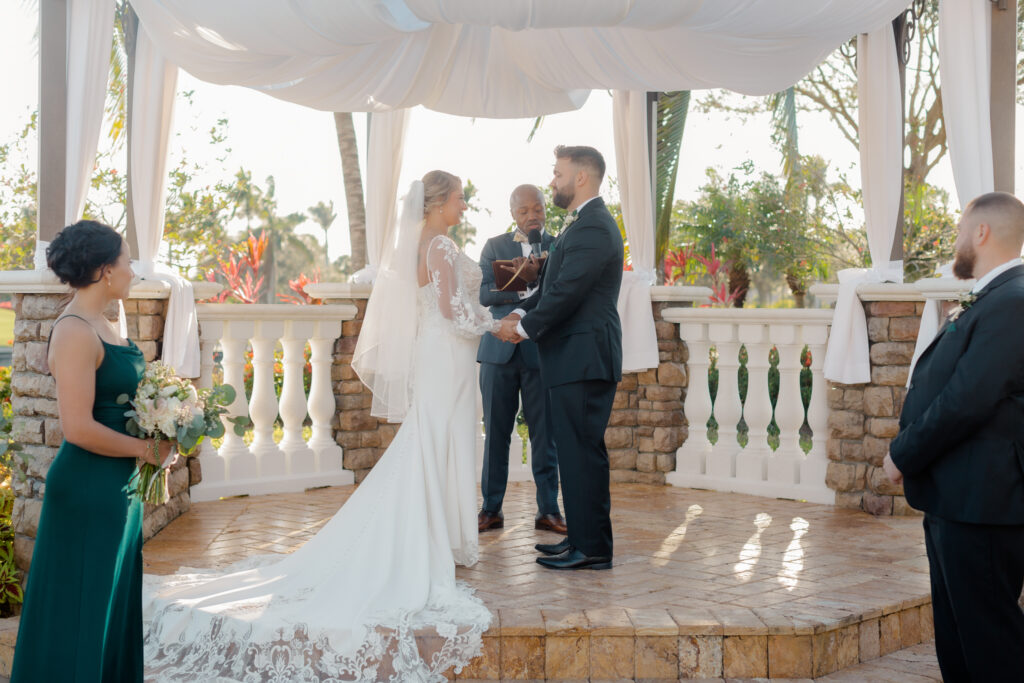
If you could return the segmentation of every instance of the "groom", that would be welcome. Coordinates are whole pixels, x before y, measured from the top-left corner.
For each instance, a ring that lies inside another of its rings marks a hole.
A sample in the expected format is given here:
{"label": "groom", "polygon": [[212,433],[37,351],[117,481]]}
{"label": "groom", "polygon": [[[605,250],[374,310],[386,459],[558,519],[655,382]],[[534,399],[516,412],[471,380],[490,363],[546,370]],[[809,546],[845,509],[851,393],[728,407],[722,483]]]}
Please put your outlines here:
{"label": "groom", "polygon": [[604,436],[621,372],[621,328],[616,306],[622,277],[623,245],[618,226],[598,195],[605,170],[605,160],[595,148],[558,146],[555,150],[556,160],[552,185],[554,204],[570,212],[541,272],[540,292],[503,320],[497,336],[506,341],[533,340],[537,343],[543,385],[548,391],[552,429],[557,449],[568,535],[560,544],[536,546],[549,557],[538,557],[538,563],[553,569],[606,569],[611,567],[613,546],[610,517],[609,464]]}
{"label": "groom", "polygon": [[962,279],[977,278],[976,284],[921,356],[914,370],[900,419],[900,431],[882,465],[895,484],[903,480],[907,502],[923,512],[926,547],[930,570],[937,657],[945,681],[1024,681],[1024,615],[1018,603],[1024,583],[1024,269],[1020,257],[1024,239],[1024,204],[1010,194],[995,192],[978,197],[969,204],[960,220],[953,274]]}

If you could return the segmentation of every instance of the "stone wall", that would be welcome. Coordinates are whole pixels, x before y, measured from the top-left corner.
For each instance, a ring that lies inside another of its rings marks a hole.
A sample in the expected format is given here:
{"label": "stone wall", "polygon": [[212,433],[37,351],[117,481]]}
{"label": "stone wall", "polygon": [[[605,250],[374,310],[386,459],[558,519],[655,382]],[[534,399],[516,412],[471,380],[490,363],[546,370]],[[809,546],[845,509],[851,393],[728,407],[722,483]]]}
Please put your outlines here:
{"label": "stone wall", "polygon": [[898,421],[906,393],[906,385],[924,304],[920,302],[874,301],[864,303],[869,335],[871,366],[871,383],[859,385],[829,384],[830,432],[827,448],[830,461],[827,474],[827,484],[836,491],[836,504],[842,507],[862,509],[876,515],[904,515],[917,514],[906,502],[901,485],[894,485],[888,480],[881,466],[891,440],[899,431]]}
{"label": "stone wall", "polygon": [[[624,375],[617,392],[606,436],[613,481],[665,484],[665,473],[675,469],[675,453],[686,437],[686,425],[683,410],[687,380],[686,366],[687,356],[686,345],[679,339],[678,325],[662,320],[661,313],[668,304],[656,301],[653,305],[658,337],[660,363],[658,369]],[[350,365],[366,309],[367,298],[330,300],[326,303],[353,303],[358,309],[356,317],[342,324],[342,335],[335,343],[332,371],[332,379],[337,405],[335,439],[344,450],[344,467],[353,471],[357,484],[365,477],[393,439],[399,425],[391,424],[370,415],[371,393],[360,381]]]}
{"label": "stone wall", "polygon": [[332,380],[337,406],[334,426],[336,442],[343,448],[343,467],[353,472],[356,483],[361,482],[379,459],[397,432],[399,424],[390,424],[369,414],[373,396],[368,388],[362,383],[350,365],[366,310],[367,298],[330,300],[325,303],[350,303],[357,307],[356,318],[342,323],[342,336],[335,342],[332,370]]}
{"label": "stone wall", "polygon": [[[13,413],[12,438],[23,446],[21,459],[15,458],[16,468],[12,481],[15,498],[12,519],[15,531],[16,564],[26,571],[29,567],[45,490],[46,474],[63,439],[57,408],[55,381],[49,373],[47,362],[47,341],[54,321],[69,299],[67,293],[15,294],[15,311],[14,346],[12,356],[12,403]],[[125,304],[129,337],[135,341],[148,361],[158,357],[167,302],[159,299],[128,299]],[[185,463],[178,463],[170,472],[171,499],[164,507],[147,506],[144,522],[144,537],[149,538],[189,507],[190,469]],[[116,307],[106,313],[111,320],[117,320]]]}
{"label": "stone wall", "polygon": [[675,469],[676,452],[686,439],[687,430],[683,407],[688,380],[686,363],[688,359],[686,344],[680,340],[678,325],[665,321],[661,314],[668,304],[664,302],[652,302],[658,340],[659,354],[659,368],[624,375],[618,387],[605,439],[609,454],[612,481],[665,484],[665,474]]}

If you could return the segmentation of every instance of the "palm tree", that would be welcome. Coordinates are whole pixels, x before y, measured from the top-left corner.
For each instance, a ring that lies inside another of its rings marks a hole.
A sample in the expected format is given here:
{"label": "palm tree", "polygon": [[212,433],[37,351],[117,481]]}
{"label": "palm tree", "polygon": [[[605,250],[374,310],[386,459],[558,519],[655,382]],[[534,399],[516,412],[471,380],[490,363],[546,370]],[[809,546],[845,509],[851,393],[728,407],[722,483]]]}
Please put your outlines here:
{"label": "palm tree", "polygon": [[659,281],[664,277],[663,263],[670,238],[670,225],[683,136],[690,102],[690,91],[668,92],[658,93],[656,128],[656,176],[654,180],[655,190],[655,260]]}
{"label": "palm tree", "polygon": [[771,114],[772,128],[772,141],[779,146],[783,159],[783,174],[786,178],[788,188],[800,176],[800,156],[798,144],[797,113],[795,94],[795,87],[791,86],[785,90],[769,95],[767,103],[768,109]]}
{"label": "palm tree", "polygon": [[320,201],[314,206],[308,207],[308,212],[315,222],[319,224],[324,233],[324,271],[325,277],[329,269],[328,229],[337,217],[337,215],[334,210],[333,201],[326,203]]}
{"label": "palm tree", "polygon": [[334,116],[339,150],[341,158],[346,198],[351,250],[351,267],[354,273],[366,266],[366,219],[364,198],[352,112],[335,112]]}

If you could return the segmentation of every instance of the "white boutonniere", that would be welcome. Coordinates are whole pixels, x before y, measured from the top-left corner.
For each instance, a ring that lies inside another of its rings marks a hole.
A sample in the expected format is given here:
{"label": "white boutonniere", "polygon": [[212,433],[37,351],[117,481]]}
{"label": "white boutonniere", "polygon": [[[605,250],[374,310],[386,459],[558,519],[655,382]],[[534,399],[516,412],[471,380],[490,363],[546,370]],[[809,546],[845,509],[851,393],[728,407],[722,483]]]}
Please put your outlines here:
{"label": "white boutonniere", "polygon": [[958,306],[950,313],[949,317],[950,323],[956,320],[977,301],[978,295],[972,291],[958,295]]}
{"label": "white boutonniere", "polygon": [[560,234],[564,232],[576,221],[577,217],[577,212],[573,211],[572,213],[568,214],[565,218],[561,229]]}

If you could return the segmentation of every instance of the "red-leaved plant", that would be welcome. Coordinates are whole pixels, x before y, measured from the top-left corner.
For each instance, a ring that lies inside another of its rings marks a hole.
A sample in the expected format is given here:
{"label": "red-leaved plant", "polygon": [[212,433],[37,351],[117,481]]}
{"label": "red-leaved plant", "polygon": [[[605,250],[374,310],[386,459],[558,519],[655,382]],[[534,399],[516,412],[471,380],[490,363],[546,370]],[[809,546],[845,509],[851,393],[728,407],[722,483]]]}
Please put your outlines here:
{"label": "red-leaved plant", "polygon": [[298,305],[322,305],[324,300],[315,298],[305,292],[305,287],[310,284],[319,283],[320,279],[320,273],[318,268],[311,279],[302,272],[296,279],[289,280],[289,288],[295,293],[294,295],[284,294],[277,294],[278,298],[287,303]]}

